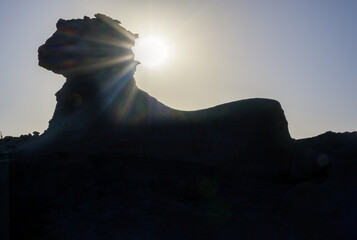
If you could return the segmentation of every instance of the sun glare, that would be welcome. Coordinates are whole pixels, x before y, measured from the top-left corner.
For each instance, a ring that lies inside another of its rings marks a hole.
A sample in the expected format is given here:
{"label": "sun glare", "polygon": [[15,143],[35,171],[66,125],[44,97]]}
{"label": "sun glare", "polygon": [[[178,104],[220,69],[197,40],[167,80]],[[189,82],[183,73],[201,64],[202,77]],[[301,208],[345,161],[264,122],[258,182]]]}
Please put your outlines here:
{"label": "sun glare", "polygon": [[168,52],[166,51],[168,50],[166,45],[162,40],[158,38],[150,37],[151,38],[142,39],[138,39],[136,45],[133,49],[135,55],[135,59],[139,61],[143,66],[154,67],[156,67],[161,65],[166,62]]}

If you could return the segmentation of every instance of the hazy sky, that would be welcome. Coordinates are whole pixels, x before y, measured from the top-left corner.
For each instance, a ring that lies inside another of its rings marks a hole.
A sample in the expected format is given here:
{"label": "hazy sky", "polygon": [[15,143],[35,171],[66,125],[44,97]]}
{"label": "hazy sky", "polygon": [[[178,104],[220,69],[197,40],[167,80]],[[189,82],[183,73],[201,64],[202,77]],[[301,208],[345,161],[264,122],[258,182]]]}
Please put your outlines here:
{"label": "hazy sky", "polygon": [[15,136],[28,133],[36,130],[42,132],[46,129],[55,107],[55,94],[65,82],[65,78],[37,66],[37,49],[55,30],[55,24],[59,18],[69,19],[81,18],[85,15],[93,17],[95,13],[102,13],[121,21],[123,26],[143,38],[151,35],[161,37],[169,45],[169,57],[166,63],[157,68],[138,67],[135,77],[139,87],[169,106],[177,109],[190,110],[205,108],[228,102],[247,98],[262,97],[276,99],[281,103],[286,115],[292,137],[299,138],[314,136],[329,130],[336,131],[357,131],[357,1],[337,0],[197,0],[100,0],[63,0],[59,1],[43,0],[0,0],[0,130],[5,135]]}

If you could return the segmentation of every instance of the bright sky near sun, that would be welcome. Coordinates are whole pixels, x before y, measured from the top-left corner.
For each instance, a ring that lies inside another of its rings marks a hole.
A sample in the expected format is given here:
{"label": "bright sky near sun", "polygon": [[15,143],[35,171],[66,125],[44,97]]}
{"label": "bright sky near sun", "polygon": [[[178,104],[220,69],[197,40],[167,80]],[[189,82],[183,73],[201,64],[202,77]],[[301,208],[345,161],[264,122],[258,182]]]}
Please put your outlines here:
{"label": "bright sky near sun", "polygon": [[3,134],[16,136],[34,131],[42,132],[46,129],[54,111],[56,102],[54,94],[59,90],[65,81],[63,77],[37,66],[37,48],[54,33],[56,23],[59,18],[69,19],[81,18],[85,15],[93,17],[95,13],[102,13],[121,21],[124,28],[140,35],[135,47],[136,59],[143,63],[138,66],[135,78],[139,87],[170,107],[185,110],[192,110],[211,107],[220,104],[247,98],[262,97],[276,99],[281,103],[286,115],[292,137],[299,138],[314,136],[329,130],[336,131],[357,131],[357,46],[357,1],[349,0],[301,0],[297,1],[289,0],[175,0],[63,0],[59,1],[37,0],[1,0],[0,6],[0,130]]}
{"label": "bright sky near sun", "polygon": [[168,59],[167,58],[169,53],[167,44],[158,36],[154,37],[150,36],[140,39],[138,39],[134,48],[133,49],[135,55],[135,59],[139,61],[143,66],[148,67],[159,67],[163,65]]}

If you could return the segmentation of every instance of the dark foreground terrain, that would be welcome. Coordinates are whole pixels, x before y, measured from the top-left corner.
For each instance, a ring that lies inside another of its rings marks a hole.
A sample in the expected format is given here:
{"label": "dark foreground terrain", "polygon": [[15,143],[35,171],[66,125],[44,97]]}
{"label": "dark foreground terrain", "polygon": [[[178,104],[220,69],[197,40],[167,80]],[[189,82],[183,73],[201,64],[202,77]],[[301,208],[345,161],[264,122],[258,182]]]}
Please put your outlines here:
{"label": "dark foreground terrain", "polygon": [[[0,140],[1,219],[2,229],[9,229],[9,239],[245,239],[313,239],[357,239],[357,133],[338,133],[328,132],[313,138],[297,140],[291,138],[284,113],[278,101],[267,99],[248,99],[193,112],[180,111],[169,108],[138,88],[133,77],[136,64],[131,48],[137,36],[123,29],[117,21],[100,14],[93,18],[57,21],[57,31],[39,49],[39,65],[68,78],[56,96],[57,106],[48,128],[43,134],[25,135],[18,138],[6,137]],[[112,61],[116,56],[127,55],[126,61]],[[119,44],[104,44],[111,40]],[[4,238],[8,234],[2,230]]]}
{"label": "dark foreground terrain", "polygon": [[[249,163],[224,166],[218,164],[208,164],[178,157],[174,159],[164,153],[160,156],[144,156],[128,149],[138,147],[129,143],[110,147],[108,151],[101,151],[85,154],[86,150],[75,152],[18,153],[8,156],[10,181],[9,191],[10,239],[262,239],[356,239],[357,233],[355,226],[357,218],[356,133],[345,134],[327,133],[314,138],[301,140],[291,140],[291,146],[288,172],[268,173],[272,168],[267,167],[267,174],[260,176],[255,174],[254,167],[249,170],[244,169]],[[266,157],[262,155],[255,164],[275,161],[274,157]],[[178,146],[179,151],[187,155],[191,150],[187,147]],[[195,150],[204,152],[210,146],[202,144]]]}

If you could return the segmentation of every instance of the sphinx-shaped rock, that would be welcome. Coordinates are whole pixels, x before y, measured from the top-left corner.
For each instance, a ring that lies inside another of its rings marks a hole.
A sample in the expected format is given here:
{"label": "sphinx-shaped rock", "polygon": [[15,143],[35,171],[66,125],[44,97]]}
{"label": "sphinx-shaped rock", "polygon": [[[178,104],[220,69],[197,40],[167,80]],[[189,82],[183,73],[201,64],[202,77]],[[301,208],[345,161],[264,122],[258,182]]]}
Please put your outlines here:
{"label": "sphinx-shaped rock", "polygon": [[[207,109],[191,112],[175,110],[159,102],[137,87],[133,76],[138,63],[134,59],[132,48],[138,35],[132,33],[123,28],[118,21],[97,13],[94,18],[85,17],[81,19],[66,20],[60,19],[57,23],[57,30],[38,50],[39,65],[58,74],[66,76],[66,82],[56,94],[57,102],[56,108],[47,130],[32,146],[71,152],[81,149],[96,152],[100,149],[104,151],[119,151],[134,155],[174,159],[195,162],[201,162],[223,166],[239,166],[240,170],[249,168],[257,173],[266,172],[267,167],[286,169],[289,164],[288,155],[291,140],[285,115],[279,103],[275,100],[263,99],[251,99],[229,103]],[[250,163],[246,168],[242,167],[244,163]],[[36,143],[45,142],[45,146]],[[117,148],[112,146],[122,146]]]}
{"label": "sphinx-shaped rock", "polygon": [[290,137],[284,113],[278,101],[266,99],[252,99],[229,103],[208,109],[190,112],[171,109],[138,88],[133,77],[137,63],[134,59],[132,48],[136,36],[120,26],[119,22],[98,13],[94,19],[89,18],[70,20],[58,20],[57,31],[39,49],[39,65],[56,73],[64,75],[67,79],[61,90],[57,92],[57,107],[45,136],[51,136],[55,143],[53,146],[70,151],[83,148],[84,143],[92,151],[117,151],[132,155],[201,163],[223,166],[239,166],[239,171],[253,172],[257,175],[273,175],[289,169],[288,153]]}

